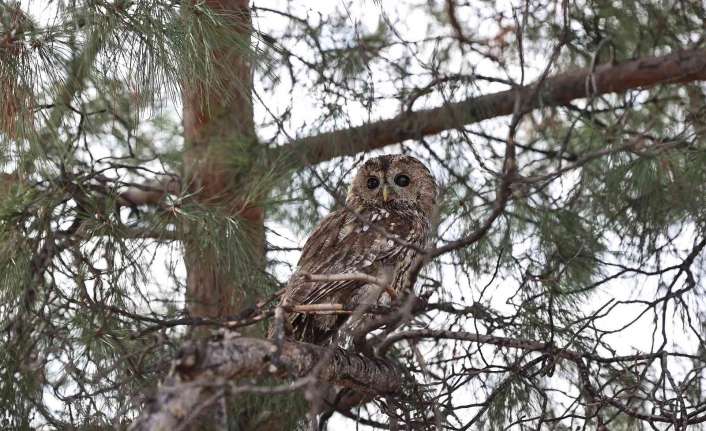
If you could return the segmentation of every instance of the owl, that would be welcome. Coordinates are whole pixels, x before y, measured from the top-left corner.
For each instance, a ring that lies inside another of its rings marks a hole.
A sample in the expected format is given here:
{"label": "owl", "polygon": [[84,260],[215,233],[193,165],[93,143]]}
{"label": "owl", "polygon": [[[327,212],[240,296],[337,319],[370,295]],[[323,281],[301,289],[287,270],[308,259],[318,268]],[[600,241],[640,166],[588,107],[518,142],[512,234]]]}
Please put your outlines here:
{"label": "owl", "polygon": [[[436,182],[428,168],[415,158],[405,155],[384,155],[367,160],[358,170],[352,182],[344,207],[330,214],[321,221],[306,241],[296,271],[290,279],[281,299],[281,304],[288,306],[308,304],[374,304],[378,301],[390,301],[389,294],[399,292],[405,282],[407,274],[420,249],[424,249],[429,241],[432,215],[435,211],[437,190]],[[287,318],[292,338],[315,344],[326,344],[349,316],[343,315],[290,313]],[[308,274],[326,275],[361,273],[373,276],[388,283],[385,288],[360,280],[310,281]]]}

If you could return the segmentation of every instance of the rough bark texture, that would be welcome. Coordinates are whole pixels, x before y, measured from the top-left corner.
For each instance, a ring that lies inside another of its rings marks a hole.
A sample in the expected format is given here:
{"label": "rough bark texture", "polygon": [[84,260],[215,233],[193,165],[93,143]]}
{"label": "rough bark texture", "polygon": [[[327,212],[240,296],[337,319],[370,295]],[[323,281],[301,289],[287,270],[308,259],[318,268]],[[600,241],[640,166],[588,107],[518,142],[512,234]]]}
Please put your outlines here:
{"label": "rough bark texture", "polygon": [[407,140],[440,133],[445,130],[461,127],[487,119],[512,114],[518,90],[525,104],[522,109],[532,109],[565,105],[576,99],[610,93],[615,93],[662,84],[681,83],[706,79],[706,48],[678,52],[662,56],[643,58],[615,65],[609,64],[598,66],[594,70],[582,69],[556,75],[545,80],[537,91],[537,83],[505,91],[470,98],[460,102],[446,104],[440,107],[404,113],[390,119],[373,122],[360,126],[321,134],[296,140],[288,146],[281,147],[276,151],[287,151],[299,157],[304,163],[313,164],[339,157],[380,148]]}
{"label": "rough bark texture", "polygon": [[[172,374],[161,387],[149,406],[131,426],[130,430],[163,430],[170,431],[190,426],[188,422],[197,420],[198,412],[217,402],[225,386],[232,383],[236,385],[230,392],[249,392],[248,387],[237,387],[238,380],[247,377],[278,376],[308,377],[315,371],[316,375],[308,384],[324,381],[365,393],[376,395],[397,394],[402,388],[404,377],[402,371],[395,363],[380,359],[375,359],[338,349],[330,351],[326,348],[305,343],[285,342],[276,367],[271,360],[276,345],[268,340],[243,337],[226,337],[218,341],[213,341],[199,345],[195,343],[184,347],[174,366]],[[276,388],[273,393],[282,392],[282,388]]]}
{"label": "rough bark texture", "polygon": [[[238,192],[238,173],[234,171],[226,156],[229,150],[254,141],[255,137],[251,92],[252,85],[251,66],[241,46],[219,46],[213,53],[215,68],[214,79],[207,84],[195,83],[183,89],[183,117],[186,148],[184,158],[186,185],[200,204],[219,208],[228,215],[240,216],[252,224],[250,243],[255,254],[264,254],[264,215],[262,209],[248,206],[243,200],[243,194]],[[235,314],[243,300],[243,290],[224,273],[213,251],[199,246],[197,239],[185,242],[185,260],[187,271],[187,298],[190,315],[197,317],[217,318]],[[247,0],[206,0],[205,4],[221,15],[222,19],[232,22],[232,30],[242,36],[244,46],[248,45],[251,32],[251,19]],[[187,227],[186,237],[198,235]]]}

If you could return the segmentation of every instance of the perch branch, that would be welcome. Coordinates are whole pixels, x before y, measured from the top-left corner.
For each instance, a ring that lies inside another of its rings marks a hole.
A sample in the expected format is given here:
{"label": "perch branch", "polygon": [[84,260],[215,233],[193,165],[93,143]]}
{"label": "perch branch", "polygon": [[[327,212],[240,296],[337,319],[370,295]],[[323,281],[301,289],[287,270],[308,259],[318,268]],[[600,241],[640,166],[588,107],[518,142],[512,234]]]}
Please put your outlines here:
{"label": "perch branch", "polygon": [[[175,362],[171,375],[161,387],[155,397],[141,415],[130,427],[132,431],[177,429],[194,409],[207,400],[217,402],[213,395],[222,390],[224,385],[237,384],[239,378],[273,376],[282,378],[291,377],[309,379],[313,378],[373,395],[397,394],[405,381],[402,371],[394,362],[376,358],[370,358],[340,349],[332,349],[299,342],[285,342],[278,358],[278,367],[271,362],[273,352],[276,347],[273,341],[254,338],[225,336],[221,339],[200,345],[190,344],[182,349],[181,354]],[[235,392],[240,392],[236,385]]]}

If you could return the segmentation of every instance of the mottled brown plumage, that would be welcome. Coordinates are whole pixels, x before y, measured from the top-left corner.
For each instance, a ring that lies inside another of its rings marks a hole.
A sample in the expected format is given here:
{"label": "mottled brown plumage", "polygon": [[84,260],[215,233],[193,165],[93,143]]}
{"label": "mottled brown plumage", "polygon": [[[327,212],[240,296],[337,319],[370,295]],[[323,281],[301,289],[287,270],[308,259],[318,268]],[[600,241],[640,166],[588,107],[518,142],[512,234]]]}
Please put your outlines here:
{"label": "mottled brown plumage", "polygon": [[[428,241],[432,214],[435,210],[437,188],[433,177],[428,169],[415,158],[404,155],[386,155],[367,160],[354,177],[344,208],[339,209],[322,220],[306,241],[296,272],[291,278],[281,301],[283,305],[334,303],[340,304],[388,302],[390,298],[379,286],[358,280],[309,282],[304,274],[331,274],[362,273],[386,280],[391,290],[398,292],[405,282],[407,272],[418,252],[414,248],[402,244],[409,243],[420,248],[426,247]],[[294,339],[319,344],[325,343],[345,321],[348,316],[292,313],[287,317]],[[390,238],[385,232],[400,239]]]}

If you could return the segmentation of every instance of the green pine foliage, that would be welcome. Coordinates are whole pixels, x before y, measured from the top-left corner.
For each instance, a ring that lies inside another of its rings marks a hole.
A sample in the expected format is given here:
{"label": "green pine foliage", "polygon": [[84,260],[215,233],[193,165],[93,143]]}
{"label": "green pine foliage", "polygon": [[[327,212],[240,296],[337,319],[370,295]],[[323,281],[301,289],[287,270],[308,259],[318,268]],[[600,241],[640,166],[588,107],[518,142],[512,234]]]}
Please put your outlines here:
{"label": "green pine foliage", "polygon": [[[441,190],[435,245],[469,236],[482,226],[497,199],[510,118],[494,118],[362,154],[346,155],[311,166],[285,147],[291,140],[512,88],[533,81],[546,68],[551,52],[562,44],[550,74],[703,47],[704,8],[699,2],[599,1],[564,2],[458,2],[453,20],[446,2],[343,2],[318,10],[316,4],[253,5],[253,36],[246,39],[247,19],[211,9],[206,1],[0,1],[0,403],[0,429],[90,429],[127,427],[165,376],[183,340],[193,336],[185,310],[184,243],[215,261],[211,263],[240,287],[245,304],[255,304],[283,287],[298,257],[296,248],[323,216],[343,205],[352,175],[364,159],[378,153],[405,152],[421,159],[436,174]],[[578,99],[563,107],[543,107],[524,114],[514,134],[519,176],[503,211],[480,241],[435,258],[420,276],[417,292],[431,307],[403,322],[399,330],[431,328],[545,343],[543,349],[438,338],[420,344],[430,353],[425,371],[405,342],[394,345],[389,356],[398,360],[419,383],[426,412],[442,411],[441,422],[450,429],[572,429],[604,423],[611,430],[649,429],[649,423],[606,402],[596,407],[589,401],[575,363],[555,356],[562,349],[583,355],[594,387],[642,415],[679,409],[679,392],[693,413],[704,406],[704,292],[702,251],[706,216],[705,89],[698,80]],[[222,187],[240,197],[240,206],[261,208],[267,217],[267,266],[252,239],[254,226],[225,205],[199,202],[187,183],[147,204],[130,202],[128,192],[150,193],[185,173],[181,96],[184,88],[208,89],[226,99],[238,71],[219,67],[224,47],[252,65],[252,87],[256,136],[225,137],[204,154],[232,173]],[[229,398],[232,429],[245,429],[286,411],[288,429],[303,428],[308,404],[300,391],[281,396],[242,394]],[[589,355],[611,358],[638,351],[680,352],[667,359],[678,389],[672,387],[658,357],[622,362],[590,362]],[[391,404],[379,399],[354,412],[361,424],[390,426]],[[282,380],[252,380],[248,384],[275,385]]]}

